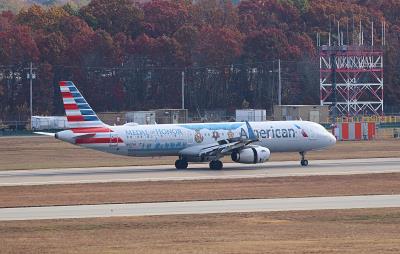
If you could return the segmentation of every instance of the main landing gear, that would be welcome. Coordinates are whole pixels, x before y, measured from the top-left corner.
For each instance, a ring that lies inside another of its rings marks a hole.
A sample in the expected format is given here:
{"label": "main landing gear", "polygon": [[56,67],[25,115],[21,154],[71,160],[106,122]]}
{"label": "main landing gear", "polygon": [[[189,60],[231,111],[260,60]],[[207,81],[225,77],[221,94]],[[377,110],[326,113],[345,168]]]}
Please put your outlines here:
{"label": "main landing gear", "polygon": [[[186,159],[181,158],[175,161],[175,165],[176,169],[187,169],[188,165],[188,163]],[[219,160],[211,160],[209,164],[210,169],[217,170],[221,170],[223,167],[223,163]]]}
{"label": "main landing gear", "polygon": [[210,161],[209,165],[210,169],[217,170],[221,170],[223,167],[223,163],[219,160],[213,160],[211,161]]}
{"label": "main landing gear", "polygon": [[301,158],[301,166],[308,166],[308,160],[305,159],[305,152],[300,152]]}
{"label": "main landing gear", "polygon": [[186,169],[188,166],[188,162],[186,160],[182,159],[178,159],[177,161],[176,159],[175,165],[176,169]]}

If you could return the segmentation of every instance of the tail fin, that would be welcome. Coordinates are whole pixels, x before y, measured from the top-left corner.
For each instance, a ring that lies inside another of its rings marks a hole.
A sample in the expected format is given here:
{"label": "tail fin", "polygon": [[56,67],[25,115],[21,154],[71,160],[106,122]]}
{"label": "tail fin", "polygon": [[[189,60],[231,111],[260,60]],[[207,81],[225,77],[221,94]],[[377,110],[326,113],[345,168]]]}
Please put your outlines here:
{"label": "tail fin", "polygon": [[60,81],[59,83],[64,105],[65,110],[69,127],[69,128],[73,129],[78,128],[96,128],[108,126],[102,122],[95,113],[87,102],[83,97],[76,87],[73,82],[69,81]]}

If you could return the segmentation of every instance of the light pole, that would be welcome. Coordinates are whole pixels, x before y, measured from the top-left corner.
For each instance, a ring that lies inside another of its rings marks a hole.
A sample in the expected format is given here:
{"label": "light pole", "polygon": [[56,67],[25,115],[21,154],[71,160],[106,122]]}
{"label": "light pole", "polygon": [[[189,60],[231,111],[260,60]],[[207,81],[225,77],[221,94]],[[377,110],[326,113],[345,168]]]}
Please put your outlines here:
{"label": "light pole", "polygon": [[32,125],[33,107],[33,79],[37,78],[36,77],[36,76],[33,72],[33,70],[37,68],[34,68],[33,69],[33,64],[34,63],[30,62],[29,72],[27,76],[30,81],[30,127],[32,130]]}
{"label": "light pole", "polygon": [[181,86],[182,97],[181,100],[182,98],[182,103],[181,108],[184,109],[185,109],[185,82],[184,84],[185,73],[186,72],[182,71],[181,76],[181,83],[182,81]]}
{"label": "light pole", "polygon": [[[271,63],[273,63],[272,70],[269,71],[269,73],[272,73],[273,87],[272,91],[276,88],[275,86],[275,82],[274,73],[278,73],[278,97],[278,105],[281,106],[282,102],[282,87],[281,70],[281,61],[282,60],[278,59],[278,68],[276,71],[274,65],[274,61]],[[272,101],[274,101],[274,96],[272,93]]]}
{"label": "light pole", "polygon": [[281,61],[279,58],[278,63],[278,105],[281,106],[281,95],[282,91],[281,78]]}

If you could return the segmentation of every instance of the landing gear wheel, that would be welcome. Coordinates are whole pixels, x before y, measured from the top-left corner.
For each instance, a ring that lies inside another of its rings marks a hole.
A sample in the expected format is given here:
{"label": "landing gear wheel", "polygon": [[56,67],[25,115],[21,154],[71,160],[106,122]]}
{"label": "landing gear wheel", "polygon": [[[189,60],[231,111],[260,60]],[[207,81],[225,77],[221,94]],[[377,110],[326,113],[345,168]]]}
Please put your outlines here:
{"label": "landing gear wheel", "polygon": [[217,160],[212,160],[214,161],[210,161],[209,165],[210,169],[217,170],[221,170],[223,167],[223,163],[221,161]]}
{"label": "landing gear wheel", "polygon": [[178,159],[177,161],[176,159],[175,165],[176,169],[186,169],[188,166],[188,162],[186,160]]}
{"label": "landing gear wheel", "polygon": [[301,166],[308,166],[308,160],[305,159],[305,152],[300,152],[301,158]]}
{"label": "landing gear wheel", "polygon": [[308,160],[301,160],[301,165],[304,166],[308,166]]}

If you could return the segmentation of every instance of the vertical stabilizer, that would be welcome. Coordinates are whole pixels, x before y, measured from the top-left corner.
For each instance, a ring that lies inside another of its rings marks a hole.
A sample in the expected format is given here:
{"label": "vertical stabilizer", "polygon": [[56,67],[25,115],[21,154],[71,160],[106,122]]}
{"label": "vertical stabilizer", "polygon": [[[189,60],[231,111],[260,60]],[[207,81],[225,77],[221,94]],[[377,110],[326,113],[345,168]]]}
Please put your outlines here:
{"label": "vertical stabilizer", "polygon": [[73,82],[69,81],[61,81],[59,83],[64,106],[68,122],[69,128],[74,129],[98,128],[102,128],[108,126],[101,121],[81,94],[76,87]]}

